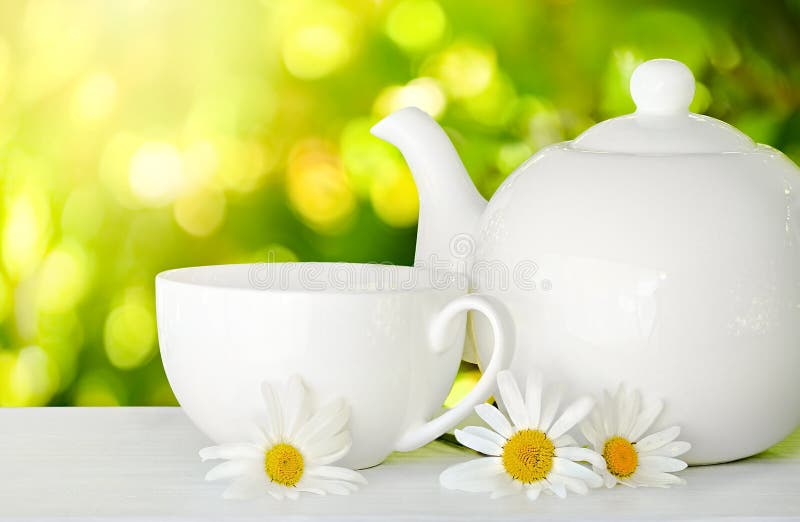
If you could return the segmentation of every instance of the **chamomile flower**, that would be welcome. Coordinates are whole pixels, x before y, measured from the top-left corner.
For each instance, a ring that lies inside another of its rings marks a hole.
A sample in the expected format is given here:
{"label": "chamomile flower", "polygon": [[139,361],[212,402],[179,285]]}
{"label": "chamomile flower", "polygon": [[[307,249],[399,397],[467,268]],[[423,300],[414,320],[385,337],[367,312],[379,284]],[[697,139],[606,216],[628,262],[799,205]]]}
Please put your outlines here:
{"label": "chamomile flower", "polygon": [[605,459],[605,466],[596,466],[595,471],[602,475],[606,487],[612,487],[618,483],[633,487],[668,487],[675,484],[685,484],[684,480],[672,474],[688,467],[685,462],[676,458],[690,450],[692,446],[687,442],[674,440],[680,435],[680,428],[675,426],[644,436],[661,412],[663,405],[659,400],[643,401],[639,391],[629,391],[621,385],[612,397],[607,391],[603,401],[581,425],[581,431],[592,446]]}
{"label": "chamomile flower", "polygon": [[602,456],[591,450],[579,447],[568,432],[588,414],[595,402],[587,396],[573,402],[555,421],[560,401],[560,392],[543,394],[542,378],[535,374],[527,380],[525,400],[510,371],[501,371],[497,378],[500,395],[509,415],[511,422],[496,408],[488,403],[475,406],[476,412],[491,428],[471,426],[455,431],[456,438],[461,444],[488,456],[458,464],[447,469],[440,475],[440,482],[444,488],[472,492],[490,492],[492,499],[524,492],[530,500],[536,500],[542,491],[554,493],[563,499],[569,491],[584,495],[590,487],[599,487],[603,483],[600,475],[577,462],[586,461],[601,468],[603,464]]}
{"label": "chamomile flower", "polygon": [[282,395],[267,382],[262,383],[262,393],[266,409],[266,422],[258,426],[252,442],[223,444],[202,449],[199,454],[203,461],[211,459],[227,459],[207,473],[205,480],[234,479],[222,496],[231,499],[245,499],[268,494],[276,499],[297,498],[300,492],[346,495],[358,489],[357,485],[367,483],[362,475],[350,469],[328,465],[343,457],[350,450],[351,438],[345,427],[349,419],[349,410],[342,399],[335,400],[312,414],[307,401],[305,388],[298,377],[293,376],[288,381]]}

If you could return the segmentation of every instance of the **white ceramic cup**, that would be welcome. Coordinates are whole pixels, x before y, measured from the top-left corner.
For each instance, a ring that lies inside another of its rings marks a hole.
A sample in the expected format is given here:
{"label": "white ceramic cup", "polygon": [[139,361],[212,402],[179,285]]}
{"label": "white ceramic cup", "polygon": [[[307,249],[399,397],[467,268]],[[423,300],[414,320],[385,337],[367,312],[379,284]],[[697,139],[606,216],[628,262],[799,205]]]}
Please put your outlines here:
{"label": "white ceramic cup", "polygon": [[[217,443],[248,441],[253,421],[264,415],[260,386],[263,380],[282,382],[295,373],[302,378],[318,406],[340,396],[349,402],[352,449],[339,464],[357,469],[378,465],[393,451],[409,451],[424,445],[454,427],[494,391],[496,374],[510,362],[514,331],[508,313],[498,299],[469,293],[456,277],[434,279],[428,272],[410,267],[337,263],[273,263],[197,267],[165,271],[156,277],[158,331],[162,359],[171,387],[185,412],[198,427]],[[461,359],[467,310],[485,315],[494,330],[492,357],[475,387],[454,407],[430,420],[438,412],[452,385]]]}

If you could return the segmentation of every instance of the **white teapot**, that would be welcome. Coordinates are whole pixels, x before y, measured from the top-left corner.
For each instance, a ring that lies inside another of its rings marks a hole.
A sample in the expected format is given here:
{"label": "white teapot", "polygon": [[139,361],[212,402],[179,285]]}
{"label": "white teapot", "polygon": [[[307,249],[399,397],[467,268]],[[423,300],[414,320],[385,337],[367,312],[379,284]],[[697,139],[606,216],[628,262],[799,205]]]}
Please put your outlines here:
{"label": "white teapot", "polygon": [[[406,107],[379,122],[371,132],[400,148],[414,176],[421,200],[416,263],[466,263],[475,289],[502,298],[515,319],[518,343],[511,367],[519,380],[538,367],[551,379],[564,381],[570,393],[598,393],[624,382],[666,403],[658,424],[683,426],[682,438],[694,444],[686,459],[693,464],[724,462],[752,455],[781,440],[800,423],[800,202],[800,170],[776,149],[754,143],[749,137],[719,120],[688,112],[695,86],[691,71],[679,61],[660,59],[641,64],[632,75],[630,88],[637,112],[595,125],[574,140],[547,147],[519,166],[488,203],[478,194],[447,135],[426,113]],[[470,322],[479,364],[489,360],[491,329],[480,317]],[[469,260],[462,248],[475,241]],[[535,272],[535,286],[525,277]]]}

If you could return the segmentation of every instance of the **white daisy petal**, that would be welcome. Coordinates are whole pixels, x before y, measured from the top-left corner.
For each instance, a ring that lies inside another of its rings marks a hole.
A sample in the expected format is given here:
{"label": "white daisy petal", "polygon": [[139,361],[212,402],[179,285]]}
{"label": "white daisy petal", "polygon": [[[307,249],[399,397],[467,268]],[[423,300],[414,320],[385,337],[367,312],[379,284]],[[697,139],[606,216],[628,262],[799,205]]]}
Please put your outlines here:
{"label": "white daisy petal", "polygon": [[[206,475],[206,480],[234,479],[222,496],[226,498],[241,499],[267,494],[278,500],[285,498],[296,499],[301,493],[328,494],[347,494],[358,489],[358,485],[367,483],[362,475],[353,470],[327,465],[343,457],[349,450],[352,443],[351,434],[345,429],[349,416],[349,409],[344,401],[335,401],[311,415],[306,389],[299,377],[291,376],[280,391],[265,381],[260,385],[264,401],[265,415],[249,434],[256,444],[226,444],[202,449],[199,454],[202,460],[215,459],[229,460],[214,467]],[[303,459],[304,471],[298,482],[290,487],[272,480],[270,471],[265,470],[265,455],[268,450],[278,443],[286,444],[299,452]]]}
{"label": "white daisy petal", "polygon": [[306,473],[301,479],[296,486],[299,491],[308,492],[320,495],[327,495],[328,491],[326,485],[327,480],[311,476]]}
{"label": "white daisy petal", "polygon": [[630,441],[636,441],[649,429],[661,412],[663,408],[663,403],[659,400],[655,400],[648,403],[641,412],[633,426],[627,434],[621,434]]}
{"label": "white daisy petal", "polygon": [[344,495],[348,495],[358,489],[353,489],[354,486],[346,481],[321,479],[313,477],[309,477],[303,485],[307,488],[319,489],[323,491],[327,494]]}
{"label": "white daisy petal", "polygon": [[306,470],[306,475],[327,479],[341,480],[364,485],[368,483],[365,478],[358,472],[347,468],[334,466],[314,466]]}
{"label": "white daisy petal", "polygon": [[[342,480],[336,480],[326,479],[325,482],[327,484],[334,484],[343,488],[350,492],[354,492],[358,491],[359,487],[351,482]],[[336,494],[342,494],[341,492]],[[348,492],[343,494],[349,494]]]}
{"label": "white daisy petal", "polygon": [[285,497],[285,493],[286,487],[281,485],[270,482],[265,483],[265,490],[268,495],[277,500],[283,500]]}
{"label": "white daisy petal", "polygon": [[636,485],[651,487],[668,487],[672,485],[681,485],[685,484],[685,480],[669,473],[659,472],[651,472],[637,471],[631,478],[635,480]]}
{"label": "white daisy petal", "polygon": [[501,447],[503,447],[507,441],[506,439],[494,431],[481,426],[468,426],[464,427],[462,431],[469,433],[476,436],[482,437],[488,440]]}
{"label": "white daisy petal", "polygon": [[314,465],[328,465],[336,462],[342,459],[346,455],[347,455],[351,448],[351,444],[349,443],[339,450],[329,454],[314,459]]}
{"label": "white daisy petal", "polygon": [[441,485],[448,489],[458,490],[472,492],[484,492],[492,490],[493,478],[505,475],[505,471],[502,465],[502,460],[498,457],[482,457],[454,465],[444,470],[440,475],[439,480]]}
{"label": "white daisy petal", "polygon": [[528,413],[529,423],[531,427],[539,426],[541,410],[542,384],[542,378],[541,373],[537,370],[533,370],[528,376],[526,382],[526,392],[525,403]]}
{"label": "white daisy petal", "polygon": [[484,454],[492,456],[501,456],[503,451],[502,447],[482,436],[477,435],[457,429],[456,429],[454,433],[457,441],[463,445],[469,448]]}
{"label": "white daisy petal", "polygon": [[336,399],[318,410],[304,423],[298,429],[294,440],[300,445],[308,443],[312,443],[319,438],[328,438],[334,436],[342,430],[349,420],[349,409],[343,399]]}
{"label": "white daisy petal", "polygon": [[259,497],[267,493],[264,483],[266,479],[253,474],[243,476],[232,482],[230,486],[223,492],[223,498],[230,499],[244,500]]}
{"label": "white daisy petal", "polygon": [[619,424],[617,418],[617,411],[614,400],[606,389],[603,394],[602,407],[602,414],[601,418],[604,434],[613,435],[619,434]]}
{"label": "white daisy petal", "polygon": [[263,448],[270,447],[280,442],[278,438],[273,438],[273,435],[266,425],[262,425],[256,422],[246,428],[249,435],[248,439],[254,442],[258,446]]}
{"label": "white daisy petal", "polygon": [[597,468],[605,469],[606,465],[605,461],[600,454],[588,448],[574,447],[557,447],[555,451],[556,456],[568,459],[572,461],[583,461],[588,462]]}
{"label": "white daisy petal", "polygon": [[641,396],[638,390],[633,390],[629,392],[626,391],[626,395],[624,407],[621,407],[620,413],[619,426],[621,434],[629,434],[633,428],[637,420],[640,407]]}
{"label": "white daisy petal", "polygon": [[585,396],[578,399],[569,406],[547,432],[548,437],[554,439],[564,434],[585,418],[595,405],[594,399]]}
{"label": "white daisy petal", "polygon": [[529,428],[529,418],[527,409],[516,381],[512,373],[508,369],[498,373],[497,378],[498,387],[502,401],[507,411],[511,421],[518,430]]}
{"label": "white daisy petal", "polygon": [[567,446],[577,446],[578,444],[576,440],[569,434],[565,434],[553,440],[553,443],[556,448]]}
{"label": "white daisy petal", "polygon": [[217,465],[210,470],[205,476],[205,481],[213,481],[223,479],[229,479],[245,475],[258,473],[261,470],[263,474],[263,456],[262,459],[243,459],[229,460]]}
{"label": "white daisy petal", "polygon": [[217,459],[235,459],[258,458],[263,458],[264,452],[262,448],[252,444],[247,444],[231,443],[208,447],[204,448],[199,451],[199,455],[202,461]]}
{"label": "white daisy petal", "polygon": [[349,432],[345,431],[338,434],[330,438],[320,441],[313,445],[309,445],[307,449],[309,460],[315,465],[324,465],[332,463],[340,459],[349,452],[352,442],[352,440]]}
{"label": "white daisy petal", "polygon": [[474,407],[476,413],[494,430],[507,439],[513,435],[514,431],[505,416],[495,407],[487,403],[482,403]]}
{"label": "white daisy petal", "polygon": [[660,448],[676,439],[680,433],[680,429],[678,426],[674,426],[644,437],[634,444],[638,452],[648,452]]}
{"label": "white daisy petal", "polygon": [[691,444],[684,441],[674,441],[661,447],[646,452],[642,451],[638,452],[643,456],[648,455],[656,455],[668,457],[676,457],[688,452],[691,448]]}
{"label": "white daisy petal", "polygon": [[327,491],[330,493],[338,495],[348,495],[355,491],[357,491],[348,482],[342,481],[326,481],[324,485]]}
{"label": "white daisy petal", "polygon": [[298,429],[307,419],[308,412],[307,411],[306,391],[298,375],[292,375],[288,380],[286,384],[282,405],[282,414],[284,421],[283,431],[282,435],[287,440],[293,440]]}
{"label": "white daisy petal", "polygon": [[307,453],[307,457],[312,461],[319,457],[338,451],[343,447],[351,443],[351,437],[349,431],[345,431],[339,433],[332,437],[317,441],[316,444],[309,444],[305,449]]}
{"label": "white daisy petal", "polygon": [[595,440],[602,441],[613,435],[614,434],[608,432],[605,428],[605,424],[604,420],[606,407],[605,403],[601,400],[592,411],[588,417],[587,421],[592,430],[595,434]]}
{"label": "white daisy petal", "polygon": [[548,387],[542,398],[542,409],[538,429],[547,433],[557,412],[560,403],[562,391],[560,385],[553,385]]}
{"label": "white daisy petal", "polygon": [[579,426],[581,433],[591,446],[598,448],[601,440],[600,436],[596,430],[594,423],[588,420],[584,420]]}
{"label": "white daisy petal", "polygon": [[566,487],[564,483],[557,481],[553,482],[546,480],[547,485],[550,491],[551,491],[557,496],[562,499],[566,497]]}
{"label": "white daisy petal", "polygon": [[619,383],[617,390],[613,396],[613,404],[615,412],[615,417],[617,420],[617,426],[618,432],[622,433],[622,431],[626,423],[630,422],[630,417],[628,413],[630,406],[629,395],[624,383]]}
{"label": "white daisy petal", "polygon": [[322,488],[322,481],[309,480],[305,475],[295,486],[296,490],[302,492],[306,492],[319,495],[325,495],[327,494],[326,490]]}
{"label": "white daisy petal", "polygon": [[539,484],[533,484],[526,489],[526,494],[527,498],[531,501],[535,501],[539,496],[541,492],[542,488]]}
{"label": "white daisy petal", "polygon": [[606,471],[602,472],[602,476],[605,487],[610,488],[617,484],[618,481],[616,477],[610,473]]}
{"label": "white daisy petal", "polygon": [[639,461],[640,465],[642,471],[665,472],[675,472],[684,470],[687,466],[686,462],[675,458],[660,456],[649,455],[647,456],[642,456]]}
{"label": "white daisy petal", "polygon": [[261,386],[262,395],[264,402],[266,413],[267,426],[269,430],[268,433],[272,439],[280,439],[283,433],[283,426],[282,409],[274,388],[268,381],[264,381]]}
{"label": "white daisy petal", "polygon": [[601,486],[603,482],[602,478],[595,472],[584,466],[565,458],[557,457],[553,457],[553,463],[552,472],[562,475],[576,478],[585,481],[589,486],[593,488]]}
{"label": "white daisy petal", "polygon": [[495,478],[495,483],[492,491],[490,495],[491,500],[501,498],[519,493],[523,487],[521,482],[514,480],[509,475],[502,475]]}
{"label": "white daisy petal", "polygon": [[584,495],[588,493],[589,489],[588,485],[582,480],[568,476],[554,473],[550,473],[547,478],[551,483],[560,483],[564,485],[567,490],[577,494]]}

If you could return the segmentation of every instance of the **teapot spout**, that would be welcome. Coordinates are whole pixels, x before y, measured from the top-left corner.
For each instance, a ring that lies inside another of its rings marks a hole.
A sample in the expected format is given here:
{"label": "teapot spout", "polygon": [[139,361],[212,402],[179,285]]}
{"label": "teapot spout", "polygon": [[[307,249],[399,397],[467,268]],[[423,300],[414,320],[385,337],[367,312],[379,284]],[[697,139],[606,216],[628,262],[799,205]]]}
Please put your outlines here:
{"label": "teapot spout", "polygon": [[442,128],[426,113],[415,107],[409,107],[397,111],[377,123],[371,130],[372,134],[396,146],[401,152],[409,166],[417,187],[420,203],[415,263],[429,266],[433,263],[466,261],[472,252],[465,252],[465,246],[470,249],[475,245],[471,238],[477,227],[477,223],[487,203],[474,186],[452,143]]}

